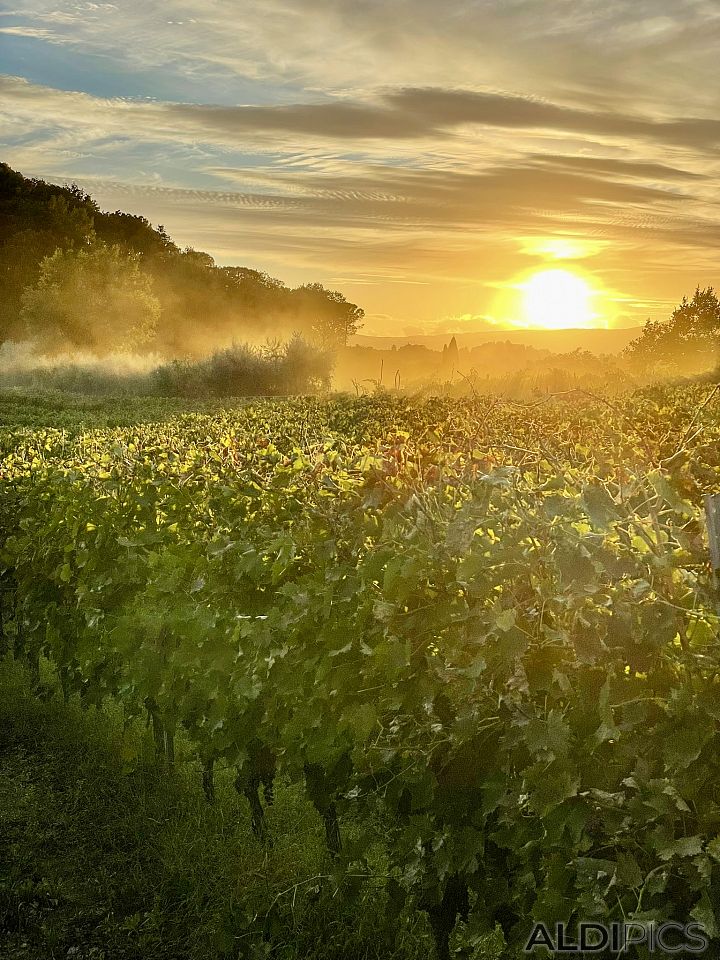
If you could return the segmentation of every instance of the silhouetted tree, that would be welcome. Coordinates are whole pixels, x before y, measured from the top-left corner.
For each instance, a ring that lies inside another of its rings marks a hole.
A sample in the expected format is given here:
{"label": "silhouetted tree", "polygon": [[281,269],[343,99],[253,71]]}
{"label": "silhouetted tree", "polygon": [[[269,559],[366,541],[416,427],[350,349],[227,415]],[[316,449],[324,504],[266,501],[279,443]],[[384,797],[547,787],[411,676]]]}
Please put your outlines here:
{"label": "silhouetted tree", "polygon": [[457,342],[454,335],[448,345],[443,346],[442,357],[442,366],[444,374],[449,374],[458,369],[459,361],[459,352]]}
{"label": "silhouetted tree", "polygon": [[298,330],[302,332],[305,327],[313,340],[323,347],[334,348],[347,345],[349,338],[359,331],[365,312],[355,304],[348,302],[340,292],[328,290],[318,283],[310,283],[291,292],[291,309],[298,319]]}
{"label": "silhouetted tree", "polygon": [[129,214],[118,210],[112,213],[98,214],[95,219],[95,231],[98,239],[109,244],[117,244],[130,251],[141,254],[144,258],[161,257],[180,252],[165,232],[164,227],[160,226],[154,229],[148,220],[142,216]]}
{"label": "silhouetted tree", "polygon": [[646,369],[661,367],[669,371],[686,372],[702,369],[709,369],[718,364],[720,357],[720,301],[711,286],[701,290],[698,286],[691,300],[685,297],[666,322],[647,322],[640,337],[635,340],[626,348],[625,355],[633,366]]}

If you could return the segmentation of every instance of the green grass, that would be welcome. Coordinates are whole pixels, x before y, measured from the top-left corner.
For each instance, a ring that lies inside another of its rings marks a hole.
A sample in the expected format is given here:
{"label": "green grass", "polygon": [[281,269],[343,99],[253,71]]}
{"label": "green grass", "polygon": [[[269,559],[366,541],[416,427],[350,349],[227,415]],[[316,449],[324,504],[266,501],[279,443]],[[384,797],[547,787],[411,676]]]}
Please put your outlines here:
{"label": "green grass", "polygon": [[179,414],[192,412],[213,413],[245,405],[248,401],[240,398],[219,400],[168,398],[133,396],[127,397],[93,397],[55,391],[33,392],[18,390],[0,390],[0,428],[19,429],[51,426],[58,429],[65,429],[73,433],[83,429],[109,429],[145,423],[161,422]]}
{"label": "green grass", "polygon": [[[111,960],[156,960],[272,957],[287,960],[352,960],[356,958],[427,959],[433,951],[426,918],[419,913],[396,925],[397,938],[392,948],[381,935],[385,923],[382,883],[368,885],[359,904],[346,903],[321,880],[332,872],[332,863],[324,847],[321,821],[298,788],[280,783],[275,804],[268,812],[274,845],[262,845],[251,833],[247,804],[234,792],[230,770],[218,776],[218,802],[212,807],[203,799],[197,767],[181,757],[175,771],[160,770],[154,763],[149,734],[139,725],[124,732],[121,714],[114,709],[84,712],[75,704],[64,704],[45,675],[43,700],[35,697],[22,670],[9,659],[0,666],[0,956],[9,960],[40,960],[71,957]],[[140,761],[130,771],[123,758],[137,752]]]}

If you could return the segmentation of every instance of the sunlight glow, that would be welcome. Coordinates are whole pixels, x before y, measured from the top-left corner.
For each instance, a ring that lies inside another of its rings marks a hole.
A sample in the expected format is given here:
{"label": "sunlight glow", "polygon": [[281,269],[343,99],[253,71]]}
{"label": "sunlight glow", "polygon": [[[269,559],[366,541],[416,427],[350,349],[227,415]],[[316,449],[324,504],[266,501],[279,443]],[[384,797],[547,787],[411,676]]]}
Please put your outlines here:
{"label": "sunlight glow", "polygon": [[554,269],[537,272],[522,287],[524,294],[524,313],[528,326],[535,328],[554,329],[587,328],[594,326],[594,315],[591,305],[593,292],[587,282],[579,276],[566,270]]}
{"label": "sunlight glow", "polygon": [[557,237],[530,237],[520,238],[521,253],[532,256],[540,257],[546,260],[567,260],[588,258],[596,255],[606,246],[605,242],[572,236]]}

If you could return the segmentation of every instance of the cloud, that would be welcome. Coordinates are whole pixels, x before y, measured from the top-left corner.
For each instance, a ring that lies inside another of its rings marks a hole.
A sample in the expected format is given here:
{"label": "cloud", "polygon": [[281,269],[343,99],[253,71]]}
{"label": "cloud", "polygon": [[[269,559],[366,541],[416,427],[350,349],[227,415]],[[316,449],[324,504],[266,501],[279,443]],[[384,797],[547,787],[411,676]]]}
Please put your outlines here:
{"label": "cloud", "polygon": [[411,89],[389,92],[376,101],[333,100],[320,103],[299,103],[287,105],[222,107],[211,105],[185,104],[95,98],[83,93],[66,92],[31,84],[19,77],[0,77],[0,90],[9,108],[13,103],[52,113],[62,106],[77,124],[91,124],[102,116],[110,132],[131,122],[136,136],[157,137],[205,136],[211,141],[238,145],[245,136],[298,136],[330,142],[371,140],[446,139],[465,126],[551,131],[567,134],[585,134],[601,138],[648,140],[712,151],[720,144],[720,121],[712,118],[674,118],[662,121],[622,114],[598,113],[515,96],[461,90]]}
{"label": "cloud", "polygon": [[432,89],[395,90],[375,102],[336,101],[314,104],[297,104],[266,107],[247,106],[227,107],[168,105],[167,111],[181,123],[190,122],[203,129],[217,131],[231,136],[246,132],[273,132],[344,140],[426,138],[442,137],[461,126],[474,125],[485,127],[539,129],[585,134],[602,138],[646,139],[709,150],[716,148],[720,142],[720,122],[712,117],[676,118],[660,121],[619,113],[602,113],[576,109],[522,97],[472,91]]}
{"label": "cloud", "polygon": [[[376,101],[223,108],[98,98],[41,87],[17,78],[0,78],[6,114],[20,122],[25,116],[43,129],[55,126],[55,143],[87,149],[93,138],[102,144],[102,156],[121,147],[130,129],[134,143],[146,142],[146,155],[156,144],[185,145],[196,173],[227,182],[231,189],[130,188],[136,196],[164,209],[202,206],[245,211],[244,217],[261,216],[265,224],[302,223],[302,229],[383,230],[390,237],[427,229],[444,236],[464,231],[480,234],[545,233],[568,226],[624,241],[639,234],[699,246],[715,241],[716,229],[712,214],[687,208],[711,201],[712,184],[696,152],[688,169],[653,160],[626,159],[616,156],[582,156],[518,149],[517,137],[488,151],[484,138],[472,139],[462,128],[470,122],[516,131],[546,123],[549,132],[563,137],[563,124],[616,132],[623,150],[633,143],[647,156],[648,149],[619,131],[651,131],[650,145],[659,131],[689,121],[658,122],[626,117],[613,118],[520,98],[462,91],[392,91]],[[216,155],[212,146],[224,150],[238,148],[272,151],[249,166],[235,168],[206,162]],[[321,150],[363,140],[374,143],[362,157],[297,151],[316,142]],[[413,160],[396,152],[404,138],[413,141]],[[436,161],[439,142],[448,157],[445,167]],[[198,155],[199,142],[207,144],[207,160]]]}
{"label": "cloud", "polygon": [[638,138],[711,149],[720,142],[720,122],[712,117],[676,118],[661,121],[622,113],[611,113],[577,109],[544,101],[515,96],[464,90],[424,89],[403,89],[389,95],[388,100],[400,114],[422,116],[427,124],[447,129],[465,124],[476,124],[495,127],[544,129],[585,134],[601,137]]}
{"label": "cloud", "polygon": [[627,177],[644,180],[673,182],[678,181],[706,180],[710,178],[708,174],[654,162],[627,160],[609,157],[543,155],[537,154],[529,158],[530,160],[565,169],[617,177]]}
{"label": "cloud", "polygon": [[[366,92],[381,83],[397,87],[447,86],[449,77],[459,86],[490,87],[556,99],[576,94],[587,100],[652,104],[662,112],[684,107],[689,100],[713,110],[715,94],[707,80],[714,66],[720,27],[720,12],[714,0],[640,0],[600,4],[595,0],[525,0],[477,2],[422,0],[245,0],[240,7],[236,0],[176,0],[170,5],[154,0],[126,0],[122,5],[77,3],[62,5],[67,34],[78,48],[100,52],[128,65],[162,62],[169,70],[191,71],[202,85],[202,76],[221,68],[231,76],[282,79],[304,89],[336,94]],[[61,27],[55,0],[27,0],[16,16],[31,25]]]}
{"label": "cloud", "polygon": [[28,26],[16,26],[12,27],[0,27],[0,34],[11,36],[45,40],[51,42],[62,42],[62,38],[60,38],[52,31],[45,28]]}
{"label": "cloud", "polygon": [[[425,223],[461,230],[480,229],[492,223],[510,227],[536,219],[545,221],[554,213],[562,219],[568,206],[602,222],[611,218],[610,210],[622,211],[630,204],[648,206],[654,202],[671,207],[681,204],[684,195],[640,183],[615,180],[600,175],[548,167],[542,161],[487,169],[476,173],[425,169],[411,170],[369,165],[342,174],[286,173],[279,171],[254,176],[264,188],[274,187],[274,193],[164,188],[95,183],[93,189],[112,189],[136,199],[162,199],[167,202],[229,207],[257,208],[263,212],[299,214],[307,225],[370,223],[414,229]],[[243,180],[246,174],[241,169],[237,176]],[[224,170],[226,176],[232,176],[232,171]]]}
{"label": "cloud", "polygon": [[438,136],[442,128],[428,121],[426,117],[380,104],[335,101],[315,104],[298,104],[264,107],[255,106],[221,107],[194,105],[167,105],[166,109],[170,118],[176,119],[179,125],[190,124],[198,128],[234,138],[245,133],[269,133],[298,134],[310,138],[353,140],[374,139],[392,140]]}

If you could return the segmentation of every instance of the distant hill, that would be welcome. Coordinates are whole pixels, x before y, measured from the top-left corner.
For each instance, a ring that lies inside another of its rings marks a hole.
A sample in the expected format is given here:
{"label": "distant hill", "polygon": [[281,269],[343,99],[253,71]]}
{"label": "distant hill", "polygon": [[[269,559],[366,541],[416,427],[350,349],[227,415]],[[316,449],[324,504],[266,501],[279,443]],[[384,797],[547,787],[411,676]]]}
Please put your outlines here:
{"label": "distant hill", "polygon": [[[629,343],[640,335],[643,328],[638,326],[629,328],[607,329],[527,330],[517,329],[495,329],[472,333],[454,333],[458,346],[468,348],[495,342],[508,342],[548,350],[554,353],[567,353],[577,349],[586,350],[595,354],[619,354]],[[377,337],[357,335],[350,341],[352,345],[388,350],[411,344],[421,345],[433,350],[441,350],[453,336],[453,331],[444,334],[397,337]]]}

